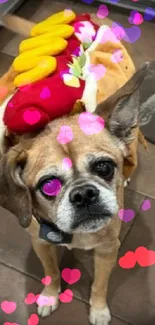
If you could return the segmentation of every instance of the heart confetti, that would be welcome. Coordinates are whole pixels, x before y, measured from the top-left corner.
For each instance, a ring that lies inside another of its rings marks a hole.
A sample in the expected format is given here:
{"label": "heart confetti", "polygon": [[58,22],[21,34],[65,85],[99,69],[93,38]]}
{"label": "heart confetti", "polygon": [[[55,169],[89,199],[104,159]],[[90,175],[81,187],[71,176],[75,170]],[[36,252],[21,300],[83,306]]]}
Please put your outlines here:
{"label": "heart confetti", "polygon": [[57,137],[57,141],[61,144],[66,144],[72,141],[73,139],[73,133],[71,127],[70,127],[66,125],[67,126],[62,126],[60,129],[60,131]]}
{"label": "heart confetti", "polygon": [[97,12],[97,17],[102,19],[108,16],[109,15],[109,11],[106,5],[100,5]]}
{"label": "heart confetti", "polygon": [[115,50],[111,56],[111,61],[114,63],[118,63],[122,61],[123,59],[123,55],[122,50],[118,50],[120,49],[116,50]]}
{"label": "heart confetti", "polygon": [[40,121],[41,117],[41,115],[39,111],[35,110],[31,111],[32,110],[26,110],[23,115],[23,118],[26,123],[30,125],[32,125],[36,124]]}
{"label": "heart confetti", "polygon": [[135,216],[135,215],[134,211],[130,209],[126,209],[125,211],[125,209],[121,209],[118,213],[119,218],[123,221],[126,222],[128,222],[132,220]]}
{"label": "heart confetti", "polygon": [[133,268],[136,264],[136,260],[135,253],[131,251],[128,251],[124,256],[119,259],[119,263],[120,267],[124,268],[125,269],[129,269]]}
{"label": "heart confetti", "polygon": [[71,159],[69,158],[64,158],[62,163],[62,167],[65,171],[69,170],[72,166],[73,165]]}
{"label": "heart confetti", "polygon": [[141,208],[141,210],[146,211],[150,209],[151,208],[151,204],[150,200],[147,199],[143,201]]}
{"label": "heart confetti", "polygon": [[105,124],[104,120],[100,117],[89,112],[84,112],[82,113],[81,113],[78,119],[78,122],[81,129],[86,135],[90,135],[97,134],[103,130]]}
{"label": "heart confetti", "polygon": [[15,302],[3,301],[1,304],[1,308],[3,311],[4,312],[7,314],[9,314],[13,313],[16,309],[17,306]]}
{"label": "heart confetti", "polygon": [[144,16],[144,20],[146,21],[150,21],[155,18],[155,10],[153,8],[149,7],[145,9]]}
{"label": "heart confetti", "polygon": [[36,297],[33,293],[29,293],[25,299],[24,302],[28,305],[34,304],[36,301]]}
{"label": "heart confetti", "polygon": [[59,295],[59,300],[64,303],[68,303],[72,301],[73,297],[73,292],[69,289],[66,290],[62,293]]}
{"label": "heart confetti", "polygon": [[52,281],[52,278],[49,276],[44,277],[46,278],[42,278],[41,283],[42,281],[42,284],[46,285],[50,285]]}
{"label": "heart confetti", "polygon": [[88,66],[88,70],[90,74],[91,73],[96,81],[97,81],[103,78],[106,72],[106,66],[105,68],[103,64],[91,64]]}
{"label": "heart confetti", "polygon": [[39,321],[39,319],[38,315],[34,314],[32,314],[28,320],[28,325],[38,325]]}
{"label": "heart confetti", "polygon": [[63,269],[63,270],[61,274],[64,281],[71,285],[72,284],[78,282],[81,277],[81,273],[80,270],[76,269],[72,269],[67,268]]}
{"label": "heart confetti", "polygon": [[47,99],[51,97],[51,92],[49,88],[48,87],[44,87],[41,92],[40,94],[40,98],[43,99]]}
{"label": "heart confetti", "polygon": [[50,297],[44,296],[40,294],[36,300],[36,303],[40,306],[52,306],[54,305],[56,301],[55,297],[51,296]]}

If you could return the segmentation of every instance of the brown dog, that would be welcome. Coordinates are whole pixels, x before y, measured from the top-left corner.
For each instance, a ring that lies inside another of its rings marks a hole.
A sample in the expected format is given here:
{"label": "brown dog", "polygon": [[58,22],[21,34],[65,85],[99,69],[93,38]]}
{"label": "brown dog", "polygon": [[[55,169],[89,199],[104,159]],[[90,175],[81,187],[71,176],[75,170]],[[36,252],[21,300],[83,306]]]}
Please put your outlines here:
{"label": "brown dog", "polygon": [[[151,64],[147,63],[120,89],[97,107],[95,113],[105,119],[106,127],[100,133],[90,136],[85,135],[78,125],[78,114],[73,116],[60,118],[48,124],[46,128],[37,134],[31,134],[18,137],[11,135],[7,132],[3,138],[1,148],[2,153],[0,161],[0,205],[14,213],[19,219],[20,224],[28,230],[32,237],[32,244],[43,265],[45,274],[52,277],[52,284],[45,287],[42,293],[45,296],[55,296],[55,306],[46,306],[38,307],[38,314],[43,317],[48,315],[58,307],[58,294],[60,290],[60,278],[55,245],[44,240],[43,231],[46,229],[39,225],[41,220],[50,230],[47,234],[47,238],[66,246],[70,249],[77,248],[88,250],[94,248],[95,271],[90,300],[90,322],[95,325],[108,325],[111,318],[106,301],[108,282],[111,272],[116,262],[118,250],[120,245],[119,237],[121,222],[117,215],[119,209],[123,209],[124,188],[123,167],[124,159],[128,158],[131,153],[129,149],[133,143],[138,141],[138,132],[139,116],[142,108],[139,104],[139,93],[145,85],[144,81],[152,68]],[[60,179],[62,186],[60,193],[52,199],[43,192],[43,186],[53,178]],[[56,140],[62,125],[71,126],[74,136],[73,140],[68,144],[62,145]],[[72,168],[64,172],[62,168],[62,160],[68,156],[74,164]],[[138,152],[135,150],[135,158]],[[56,230],[51,227],[56,226]]]}

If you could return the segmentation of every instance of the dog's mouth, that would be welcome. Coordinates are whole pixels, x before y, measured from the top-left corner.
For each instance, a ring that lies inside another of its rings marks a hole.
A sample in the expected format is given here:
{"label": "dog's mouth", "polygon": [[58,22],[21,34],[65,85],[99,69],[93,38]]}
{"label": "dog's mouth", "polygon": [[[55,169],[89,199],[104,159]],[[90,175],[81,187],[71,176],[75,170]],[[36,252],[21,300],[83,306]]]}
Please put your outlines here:
{"label": "dog's mouth", "polygon": [[93,214],[86,216],[83,218],[80,216],[79,220],[77,215],[76,218],[76,222],[75,220],[72,226],[72,230],[75,232],[79,231],[82,232],[95,232],[99,230],[105,226],[111,218],[113,216],[108,212],[107,212],[103,214]]}

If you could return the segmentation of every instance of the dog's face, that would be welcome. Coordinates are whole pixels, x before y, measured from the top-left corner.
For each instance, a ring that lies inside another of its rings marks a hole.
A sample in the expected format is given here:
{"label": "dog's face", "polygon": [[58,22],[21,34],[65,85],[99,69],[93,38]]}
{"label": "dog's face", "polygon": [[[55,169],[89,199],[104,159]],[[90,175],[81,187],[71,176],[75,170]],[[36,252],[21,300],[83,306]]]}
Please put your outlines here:
{"label": "dog's face", "polygon": [[[147,65],[145,65],[125,86],[105,102],[97,107],[96,113],[104,118],[106,127],[96,134],[90,135],[86,135],[81,129],[78,122],[78,115],[57,120],[48,125],[45,130],[34,136],[31,135],[20,137],[18,143],[8,148],[8,142],[5,146],[5,152],[2,156],[0,163],[0,204],[18,216],[20,224],[25,227],[29,226],[33,214],[49,221],[53,222],[62,230],[69,233],[80,232],[93,232],[100,229],[109,223],[111,219],[118,211],[118,191],[123,185],[123,177],[122,173],[123,159],[126,153],[126,145],[132,141],[132,128],[136,126],[138,118],[139,104],[139,100],[138,89],[146,74]],[[60,144],[58,137],[61,127],[67,125],[72,129],[73,137],[72,141],[66,144]],[[71,159],[72,167],[66,169],[64,166],[64,159]]]}
{"label": "dog's face", "polygon": [[[80,128],[78,122],[78,115],[71,117],[57,120],[50,124],[47,129],[34,139],[34,141],[27,152],[27,162],[22,173],[22,178],[25,184],[31,191],[32,203],[34,211],[42,218],[53,222],[62,230],[69,233],[76,232],[89,232],[96,231],[102,227],[109,221],[112,216],[116,214],[118,209],[117,198],[117,188],[122,185],[122,174],[123,154],[118,145],[110,135],[108,131],[104,129],[97,134],[87,136]],[[73,140],[64,145],[59,143],[57,137],[61,128],[66,125],[72,129],[73,135]],[[72,167],[66,170],[64,163],[67,157],[72,163]],[[31,139],[26,141],[30,143]]]}

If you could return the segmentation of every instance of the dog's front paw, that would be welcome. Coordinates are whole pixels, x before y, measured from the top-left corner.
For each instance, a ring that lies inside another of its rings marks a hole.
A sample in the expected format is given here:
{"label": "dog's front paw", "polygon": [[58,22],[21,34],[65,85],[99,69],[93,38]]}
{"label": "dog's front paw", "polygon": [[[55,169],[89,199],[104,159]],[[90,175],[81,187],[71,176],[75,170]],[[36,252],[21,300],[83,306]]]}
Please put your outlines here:
{"label": "dog's front paw", "polygon": [[102,309],[97,309],[93,307],[90,308],[90,313],[89,320],[91,324],[96,325],[109,325],[109,323],[111,319],[109,308],[106,306]]}
{"label": "dog's front paw", "polygon": [[48,316],[58,308],[59,304],[58,293],[57,294],[53,294],[53,292],[49,290],[46,290],[46,287],[39,296],[36,302],[38,306],[37,308],[37,312],[40,317],[46,317]]}

